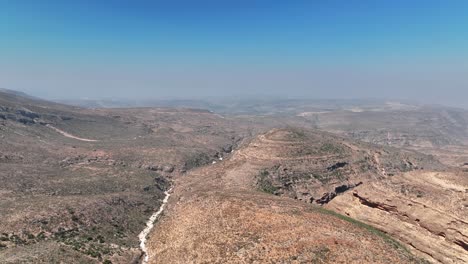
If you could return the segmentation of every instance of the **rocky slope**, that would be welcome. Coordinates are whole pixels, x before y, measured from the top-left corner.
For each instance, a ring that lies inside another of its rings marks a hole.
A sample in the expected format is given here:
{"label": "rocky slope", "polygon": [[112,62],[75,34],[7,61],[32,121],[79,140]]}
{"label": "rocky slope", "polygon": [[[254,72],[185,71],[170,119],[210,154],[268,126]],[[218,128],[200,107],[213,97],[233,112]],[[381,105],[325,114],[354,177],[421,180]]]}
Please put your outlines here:
{"label": "rocky slope", "polygon": [[7,91],[0,91],[0,256],[1,263],[100,263],[108,260],[114,263],[130,263],[141,258],[138,237],[150,215],[158,208],[170,183],[170,178],[191,168],[210,163],[231,150],[239,139],[227,122],[212,113],[188,109],[165,109],[87,110],[53,103]]}
{"label": "rocky slope", "polygon": [[301,200],[307,203],[316,203],[376,227],[404,243],[416,254],[432,262],[451,263],[462,263],[467,261],[468,224],[466,220],[468,216],[467,205],[468,175],[461,170],[448,168],[430,156],[413,152],[381,147],[348,140],[322,132],[293,129],[272,130],[250,142],[247,147],[239,151],[240,155],[261,167],[256,176],[256,186],[266,192]]}
{"label": "rocky slope", "polygon": [[239,152],[253,162],[258,162],[267,166],[262,169],[257,176],[257,184],[260,189],[275,194],[322,205],[327,203],[338,195],[369,181],[381,179],[409,171],[417,171],[426,169],[439,170],[446,168],[432,157],[411,151],[406,151],[372,145],[339,137],[325,132],[288,128],[290,129],[276,129],[260,136],[251,142],[248,147]]}
{"label": "rocky slope", "polygon": [[[322,263],[416,263],[422,260],[415,258],[395,241],[371,227],[317,206],[286,197],[275,196],[260,190],[257,184],[257,175],[264,168],[286,160],[265,146],[258,146],[255,140],[241,149],[234,152],[233,156],[218,163],[194,170],[182,177],[176,179],[173,194],[164,215],[150,236],[148,246],[151,258],[149,263]],[[284,138],[294,134],[285,129],[260,136],[259,140],[263,141],[277,137],[278,144],[287,146],[291,143]],[[296,149],[292,148],[291,153],[287,153],[288,161],[304,158],[309,159],[315,153],[309,153],[305,156],[290,156]]]}
{"label": "rocky slope", "polygon": [[464,263],[468,262],[468,177],[467,173],[447,172],[410,172],[391,177],[378,181],[373,181],[358,187],[350,192],[338,197],[329,203],[327,207],[374,226],[382,230],[408,245],[419,255],[433,262],[450,263]]}
{"label": "rocky slope", "polygon": [[[315,118],[316,113],[299,117],[283,116],[221,116],[205,110],[163,108],[85,109],[53,103],[15,92],[0,90],[0,248],[1,263],[138,263],[141,259],[138,237],[148,219],[159,207],[170,182],[174,181],[176,186],[163,217],[149,237],[147,245],[151,263],[180,263],[195,262],[266,263],[408,263],[420,261],[387,235],[364,223],[374,226],[405,244],[410,251],[433,262],[457,263],[466,261],[467,178],[466,149],[460,141],[463,125],[462,114],[430,115],[435,124],[410,132],[423,135],[410,139],[408,148],[422,150],[443,159],[445,164],[458,163],[459,169],[449,168],[430,156],[389,146],[377,146],[314,130],[289,128],[318,126],[326,123]],[[440,132],[430,142],[445,138],[450,140],[425,146],[414,144],[424,139],[424,131]],[[324,128],[349,136],[352,129],[330,121]],[[399,129],[407,125],[408,117],[398,124],[391,113],[387,121]],[[460,128],[451,139],[446,135],[455,123]],[[378,131],[374,124],[382,115],[377,115],[368,125],[369,130]],[[275,127],[287,127],[266,132]]]}

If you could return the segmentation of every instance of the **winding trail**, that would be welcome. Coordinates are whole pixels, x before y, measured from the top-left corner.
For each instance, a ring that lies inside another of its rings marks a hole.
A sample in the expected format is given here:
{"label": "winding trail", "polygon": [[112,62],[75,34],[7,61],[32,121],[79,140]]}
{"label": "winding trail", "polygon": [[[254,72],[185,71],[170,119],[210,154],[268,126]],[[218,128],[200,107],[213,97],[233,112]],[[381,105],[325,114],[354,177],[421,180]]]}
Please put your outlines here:
{"label": "winding trail", "polygon": [[165,191],[165,197],[158,211],[153,214],[149,219],[146,224],[146,228],[138,235],[138,237],[140,241],[140,248],[143,252],[144,254],[144,258],[142,262],[142,264],[147,264],[149,260],[149,255],[146,246],[147,237],[149,233],[150,233],[154,226],[154,222],[163,211],[165,206],[169,199],[172,188],[168,189],[170,190]]}
{"label": "winding trail", "polygon": [[77,137],[64,131],[53,126],[49,124],[45,125],[66,137],[82,141],[89,142],[97,142],[98,140],[89,139]]}

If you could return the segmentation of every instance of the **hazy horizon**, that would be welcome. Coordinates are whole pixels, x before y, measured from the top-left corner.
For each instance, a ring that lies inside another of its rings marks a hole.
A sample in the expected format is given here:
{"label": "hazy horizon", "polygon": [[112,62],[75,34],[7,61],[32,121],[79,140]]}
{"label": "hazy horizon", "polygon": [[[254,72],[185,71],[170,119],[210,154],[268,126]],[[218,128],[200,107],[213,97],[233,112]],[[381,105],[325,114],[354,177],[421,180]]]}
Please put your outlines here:
{"label": "hazy horizon", "polygon": [[175,98],[186,99],[269,96],[276,97],[322,99],[357,99],[408,100],[426,104],[437,104],[467,108],[468,86],[468,35],[465,30],[468,25],[468,3],[464,1],[394,1],[390,2],[362,1],[312,3],[312,1],[277,2],[263,1],[241,1],[225,2],[204,0],[196,3],[189,1],[107,1],[101,4],[90,1],[67,2],[51,0],[38,2],[34,1],[0,2],[0,87],[21,91],[46,99],[95,99],[112,98],[134,100]]}

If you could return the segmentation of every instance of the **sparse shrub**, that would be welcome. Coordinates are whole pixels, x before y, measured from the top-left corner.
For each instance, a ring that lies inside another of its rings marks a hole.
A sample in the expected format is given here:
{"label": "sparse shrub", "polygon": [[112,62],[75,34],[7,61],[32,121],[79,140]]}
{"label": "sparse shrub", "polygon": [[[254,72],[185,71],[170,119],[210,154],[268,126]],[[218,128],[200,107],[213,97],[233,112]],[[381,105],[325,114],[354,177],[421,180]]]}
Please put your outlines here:
{"label": "sparse shrub", "polygon": [[267,193],[274,194],[275,194],[278,189],[278,188],[272,185],[271,181],[267,180],[265,181],[263,181],[261,185],[261,190]]}
{"label": "sparse shrub", "polygon": [[11,235],[13,236],[9,236],[11,237],[9,238],[11,242],[15,243],[17,245],[21,245],[25,243],[25,241],[20,238],[20,237],[16,235]]}
{"label": "sparse shrub", "polygon": [[75,213],[74,209],[69,207],[65,208],[67,209],[68,213],[73,214]]}
{"label": "sparse shrub", "polygon": [[265,177],[269,175],[269,172],[267,170],[263,170],[260,172],[260,176],[263,177]]}
{"label": "sparse shrub", "polygon": [[302,131],[297,129],[292,129],[291,133],[289,134],[291,139],[304,139],[306,138],[306,134]]}
{"label": "sparse shrub", "polygon": [[322,152],[331,153],[340,153],[342,152],[342,148],[334,144],[330,143],[325,143],[320,147],[320,151]]}
{"label": "sparse shrub", "polygon": [[325,246],[322,246],[316,250],[313,251],[314,255],[315,255],[313,259],[313,263],[325,263],[327,262],[328,254],[330,253],[330,249],[329,248]]}
{"label": "sparse shrub", "polygon": [[81,248],[81,244],[77,243],[76,243],[72,245],[72,248],[77,251],[79,251]]}
{"label": "sparse shrub", "polygon": [[45,239],[45,234],[42,230],[37,236],[36,238],[39,240]]}
{"label": "sparse shrub", "polygon": [[323,175],[315,173],[312,173],[312,177],[318,180],[322,183],[327,183],[329,180],[329,178]]}
{"label": "sparse shrub", "polygon": [[266,170],[262,170],[259,175],[258,178],[259,178],[257,183],[261,191],[272,194],[275,194],[278,189],[278,188],[274,186],[271,180],[268,176],[270,175],[268,171]]}
{"label": "sparse shrub", "polygon": [[210,163],[210,157],[205,153],[201,153],[190,157],[185,161],[184,168],[186,170],[190,170],[190,169],[205,165]]}
{"label": "sparse shrub", "polygon": [[105,255],[107,255],[111,253],[109,248],[108,247],[105,247],[101,248],[101,253]]}
{"label": "sparse shrub", "polygon": [[331,177],[336,178],[340,180],[345,180],[346,178],[347,177],[343,175],[341,171],[333,171],[331,175]]}
{"label": "sparse shrub", "polygon": [[35,238],[35,236],[33,234],[29,233],[25,234],[27,235],[27,238],[31,240]]}
{"label": "sparse shrub", "polygon": [[94,258],[100,258],[102,257],[100,252],[99,252],[94,249],[90,249],[85,253],[88,255]]}
{"label": "sparse shrub", "polygon": [[97,241],[100,243],[104,243],[105,241],[104,242],[104,237],[102,235],[98,235],[97,237]]}

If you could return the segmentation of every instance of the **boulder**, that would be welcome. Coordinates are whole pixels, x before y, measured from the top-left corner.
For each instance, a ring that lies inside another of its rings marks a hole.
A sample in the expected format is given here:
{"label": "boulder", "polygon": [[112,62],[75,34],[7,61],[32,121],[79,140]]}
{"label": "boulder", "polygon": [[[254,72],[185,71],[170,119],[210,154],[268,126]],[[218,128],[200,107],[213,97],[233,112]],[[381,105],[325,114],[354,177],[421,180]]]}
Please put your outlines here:
{"label": "boulder", "polygon": [[176,168],[172,165],[165,165],[162,167],[162,171],[168,173],[172,173],[175,169]]}
{"label": "boulder", "polygon": [[230,153],[233,149],[233,146],[231,145],[227,145],[223,146],[222,150],[226,153]]}
{"label": "boulder", "polygon": [[161,166],[157,165],[150,165],[146,166],[146,169],[153,171],[158,171],[162,170]]}
{"label": "boulder", "polygon": [[15,113],[28,118],[31,119],[39,118],[40,117],[39,114],[33,112],[28,110],[17,110]]}

